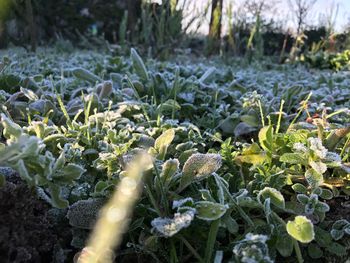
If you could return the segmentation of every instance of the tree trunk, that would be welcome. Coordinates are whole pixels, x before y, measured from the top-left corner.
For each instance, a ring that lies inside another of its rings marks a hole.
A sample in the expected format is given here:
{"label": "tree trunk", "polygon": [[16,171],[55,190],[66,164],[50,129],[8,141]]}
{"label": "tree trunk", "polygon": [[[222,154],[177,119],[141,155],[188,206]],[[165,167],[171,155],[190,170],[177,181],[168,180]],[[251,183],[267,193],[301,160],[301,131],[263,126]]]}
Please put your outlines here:
{"label": "tree trunk", "polygon": [[212,0],[212,6],[210,22],[209,31],[209,37],[216,40],[219,40],[221,36],[222,17],[223,1],[224,0]]}
{"label": "tree trunk", "polygon": [[34,52],[36,51],[37,43],[37,37],[35,24],[34,19],[33,9],[31,0],[26,0],[25,4],[26,10],[27,21],[29,26],[30,35],[31,51]]}
{"label": "tree trunk", "polygon": [[133,35],[135,28],[137,24],[138,17],[141,10],[141,0],[129,0],[127,1],[128,19],[128,29],[131,33],[131,35]]}

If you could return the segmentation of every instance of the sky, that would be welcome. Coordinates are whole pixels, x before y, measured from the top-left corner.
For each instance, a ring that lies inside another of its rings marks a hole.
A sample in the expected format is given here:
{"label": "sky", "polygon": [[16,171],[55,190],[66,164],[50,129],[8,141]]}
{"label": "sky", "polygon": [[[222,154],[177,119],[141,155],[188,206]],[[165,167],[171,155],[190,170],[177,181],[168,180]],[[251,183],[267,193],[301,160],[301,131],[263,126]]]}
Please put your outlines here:
{"label": "sky", "polygon": [[[321,17],[330,12],[333,1],[335,4],[335,6],[339,5],[338,14],[335,21],[336,31],[341,31],[350,21],[350,0],[317,0],[317,2],[313,8],[308,19],[308,24],[318,24]],[[276,0],[279,2],[276,6],[275,12],[270,12],[270,14],[266,14],[267,17],[273,17],[278,20],[283,22],[286,26],[291,28],[296,27],[288,4],[288,0]],[[192,16],[202,12],[207,4],[209,0],[186,0],[189,5],[186,11],[187,19],[190,19]],[[209,14],[204,20],[200,22],[199,32],[205,34],[208,32],[209,22]],[[230,3],[233,5],[233,9],[235,12],[235,7],[238,7],[245,0],[224,0],[224,10],[226,10]],[[224,20],[223,31],[227,29],[228,20]],[[268,2],[269,0],[265,0]]]}

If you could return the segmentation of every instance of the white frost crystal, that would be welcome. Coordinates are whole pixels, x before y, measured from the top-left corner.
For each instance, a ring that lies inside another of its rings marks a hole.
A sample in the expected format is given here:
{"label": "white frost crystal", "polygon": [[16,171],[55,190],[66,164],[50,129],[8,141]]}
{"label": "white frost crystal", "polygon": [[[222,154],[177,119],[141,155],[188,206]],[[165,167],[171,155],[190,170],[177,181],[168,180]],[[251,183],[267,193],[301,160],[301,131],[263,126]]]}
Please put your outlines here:
{"label": "white frost crystal", "polygon": [[194,218],[195,214],[195,210],[193,209],[194,210],[189,210],[183,213],[175,213],[173,219],[169,218],[161,218],[159,217],[152,220],[151,224],[152,226],[157,232],[166,237],[170,237],[174,235],[180,231],[181,229],[186,228],[189,226]]}
{"label": "white frost crystal", "polygon": [[322,145],[322,141],[318,138],[309,138],[308,141],[310,145],[310,149],[320,158],[322,159],[326,158],[326,157],[328,150]]}
{"label": "white frost crystal", "polygon": [[307,149],[305,145],[301,143],[295,143],[293,146],[293,148],[296,152],[305,153],[307,152]]}

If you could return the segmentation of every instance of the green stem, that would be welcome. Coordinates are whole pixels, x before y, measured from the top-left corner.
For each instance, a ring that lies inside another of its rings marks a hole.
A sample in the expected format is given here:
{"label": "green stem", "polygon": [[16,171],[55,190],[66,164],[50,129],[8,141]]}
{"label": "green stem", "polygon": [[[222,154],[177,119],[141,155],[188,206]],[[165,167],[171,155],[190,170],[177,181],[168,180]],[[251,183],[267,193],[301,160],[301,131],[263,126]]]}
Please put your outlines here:
{"label": "green stem", "polygon": [[170,239],[170,244],[171,248],[170,253],[170,261],[171,263],[175,263],[179,262],[177,255],[176,249],[173,239]]}
{"label": "green stem", "polygon": [[220,182],[222,188],[230,199],[231,203],[237,210],[242,217],[251,227],[255,228],[255,224],[254,223],[250,218],[244,211],[236,202],[236,201],[232,196],[227,187],[221,181],[220,177],[214,173],[214,177],[215,175],[218,179],[218,182]]}
{"label": "green stem", "polygon": [[288,132],[299,117],[303,111],[305,109],[306,109],[307,104],[310,99],[312,95],[312,92],[310,92],[308,96],[305,101],[304,101],[297,114],[290,124],[287,130],[287,132]]}
{"label": "green stem", "polygon": [[298,263],[303,263],[304,261],[302,257],[301,251],[297,240],[293,239],[293,243],[295,251],[297,258]]}
{"label": "green stem", "polygon": [[280,107],[279,112],[278,120],[276,130],[276,134],[278,134],[280,127],[282,114],[283,106],[285,102],[283,99],[282,99]]}
{"label": "green stem", "polygon": [[152,196],[152,192],[150,190],[148,185],[146,185],[145,189],[147,193],[149,199],[154,208],[159,216],[162,216],[162,213],[153,195]]}
{"label": "green stem", "polygon": [[157,167],[155,162],[153,162],[153,164],[156,175],[157,181],[158,179],[158,184],[159,190],[161,194],[161,201],[162,205],[165,210],[166,214],[170,214],[169,213],[168,201],[167,201],[165,188],[161,177],[159,172],[158,167]]}
{"label": "green stem", "polygon": [[264,128],[265,126],[265,120],[264,117],[265,119],[264,115],[261,102],[259,99],[258,102],[260,114],[262,125]]}
{"label": "green stem", "polygon": [[206,247],[205,258],[205,263],[209,263],[213,261],[211,261],[214,247],[220,223],[220,219],[217,219],[211,223],[211,225],[209,233]]}

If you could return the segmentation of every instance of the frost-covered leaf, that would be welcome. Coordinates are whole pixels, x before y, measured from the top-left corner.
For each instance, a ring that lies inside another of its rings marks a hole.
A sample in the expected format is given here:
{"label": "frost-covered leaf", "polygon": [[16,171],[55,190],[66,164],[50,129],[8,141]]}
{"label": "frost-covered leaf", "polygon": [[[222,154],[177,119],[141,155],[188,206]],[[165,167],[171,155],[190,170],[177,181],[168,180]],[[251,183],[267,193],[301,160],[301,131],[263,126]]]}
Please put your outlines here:
{"label": "frost-covered leaf", "polygon": [[4,129],[4,131],[3,132],[5,137],[9,139],[9,138],[13,137],[17,138],[21,136],[22,132],[22,128],[11,120],[4,114],[1,114],[1,123]]}
{"label": "frost-covered leaf", "polygon": [[212,79],[215,75],[216,73],[216,69],[213,67],[210,68],[203,74],[199,80],[199,82],[203,83],[204,84],[208,84]]}
{"label": "frost-covered leaf", "polygon": [[87,200],[80,200],[70,206],[68,210],[67,217],[69,221],[69,224],[75,227],[83,229],[92,229],[98,217],[100,209],[102,208],[105,201],[104,199],[89,199]]}
{"label": "frost-covered leaf", "polygon": [[54,184],[50,184],[49,188],[50,192],[50,198],[49,200],[52,206],[58,208],[62,209],[67,207],[69,204],[68,200],[64,199],[61,195],[61,187],[58,187],[60,186]]}
{"label": "frost-covered leaf", "polygon": [[305,205],[309,202],[309,197],[304,194],[298,194],[297,196],[297,200],[301,203]]}
{"label": "frost-covered leaf", "polygon": [[226,212],[228,208],[228,206],[217,203],[206,201],[199,201],[195,203],[196,212],[197,210],[196,216],[200,219],[210,221],[216,220],[222,217]]}
{"label": "frost-covered leaf", "polygon": [[312,223],[309,219],[304,216],[296,216],[294,220],[292,221],[288,221],[286,227],[288,234],[294,238],[295,239],[303,243],[307,243],[311,242],[314,238],[315,234],[314,231],[314,227]]}
{"label": "frost-covered leaf", "polygon": [[231,216],[227,213],[222,219],[222,222],[230,233],[232,234],[236,234],[239,230],[239,226],[236,220]]}
{"label": "frost-covered leaf", "polygon": [[320,197],[327,200],[331,200],[333,198],[333,194],[332,191],[331,191],[327,189],[321,189]]}
{"label": "frost-covered leaf", "polygon": [[293,148],[293,150],[297,152],[302,154],[307,152],[308,150],[307,148],[303,143],[297,142],[298,143],[294,143]]}
{"label": "frost-covered leaf", "polygon": [[328,150],[322,145],[322,141],[318,138],[310,138],[309,137],[308,142],[310,146],[310,149],[313,151],[316,156],[322,159],[326,158],[326,157]]}
{"label": "frost-covered leaf", "polygon": [[162,236],[166,237],[170,237],[174,235],[180,231],[181,229],[186,228],[189,226],[194,218],[195,212],[195,210],[189,210],[183,213],[178,213],[174,214],[174,218],[161,218],[159,217],[152,220],[151,224],[154,230]]}
{"label": "frost-covered leaf", "polygon": [[292,185],[292,189],[297,193],[300,193],[305,194],[307,192],[307,188],[302,184],[298,183],[294,183],[296,184]]}
{"label": "frost-covered leaf", "polygon": [[327,166],[323,162],[319,162],[311,161],[309,163],[310,165],[314,170],[315,171],[319,174],[324,174],[327,170]]}
{"label": "frost-covered leaf", "polygon": [[69,164],[68,164],[56,173],[53,177],[56,181],[58,181],[66,183],[70,183],[79,178],[85,171],[85,169],[80,166],[76,164],[71,163]]}
{"label": "frost-covered leaf", "polygon": [[314,188],[318,187],[323,184],[324,181],[323,176],[321,173],[319,173],[313,169],[311,168],[312,169],[308,169],[305,173],[305,177],[307,181],[312,188]]}
{"label": "frost-covered leaf", "polygon": [[131,56],[132,64],[136,74],[143,80],[148,80],[149,78],[149,76],[145,65],[142,59],[134,48],[131,48]]}
{"label": "frost-covered leaf", "polygon": [[274,188],[269,187],[265,187],[264,189],[259,192],[258,196],[258,200],[261,200],[261,197],[265,199],[269,198],[271,201],[271,203],[280,208],[285,208],[285,201],[283,196],[279,191]]}
{"label": "frost-covered leaf", "polygon": [[191,197],[187,197],[189,198],[186,198],[178,200],[174,200],[173,202],[172,209],[175,209],[183,206],[192,207],[194,206],[194,201]]}
{"label": "frost-covered leaf", "polygon": [[104,81],[102,79],[91,72],[85,69],[81,68],[73,68],[71,71],[75,77],[89,82],[93,84],[95,84],[96,82],[100,82]]}
{"label": "frost-covered leaf", "polygon": [[169,129],[164,132],[156,139],[154,147],[158,152],[159,153],[159,157],[160,159],[164,159],[165,156],[167,151],[168,146],[170,145],[173,140],[175,136],[175,132],[173,129]]}
{"label": "frost-covered leaf", "polygon": [[222,162],[222,157],[218,154],[202,154],[198,153],[192,155],[185,163],[182,170],[182,175],[180,184],[182,188],[186,186],[194,181],[203,179],[207,177],[218,170],[221,166]]}
{"label": "frost-covered leaf", "polygon": [[282,162],[292,164],[306,164],[305,156],[304,156],[300,153],[284,153],[280,158],[280,162]]}
{"label": "frost-covered leaf", "polygon": [[253,127],[247,124],[247,123],[242,122],[240,123],[235,127],[234,131],[234,135],[237,137],[251,133],[257,130],[256,127]]}
{"label": "frost-covered leaf", "polygon": [[162,167],[161,177],[164,182],[171,180],[178,171],[179,167],[179,161],[176,159],[170,159],[165,162]]}
{"label": "frost-covered leaf", "polygon": [[345,231],[347,228],[349,233],[350,228],[350,224],[347,220],[343,219],[337,221],[333,224],[331,232],[330,232],[333,239],[335,240],[339,240],[344,236],[345,232]]}
{"label": "frost-covered leaf", "polygon": [[254,262],[265,263],[271,263],[274,261],[270,257],[268,247],[266,243],[268,237],[264,235],[255,235],[251,233],[248,233],[243,240],[238,241],[236,245],[234,246],[233,251],[234,256],[236,260],[235,262],[249,262],[256,263]]}

